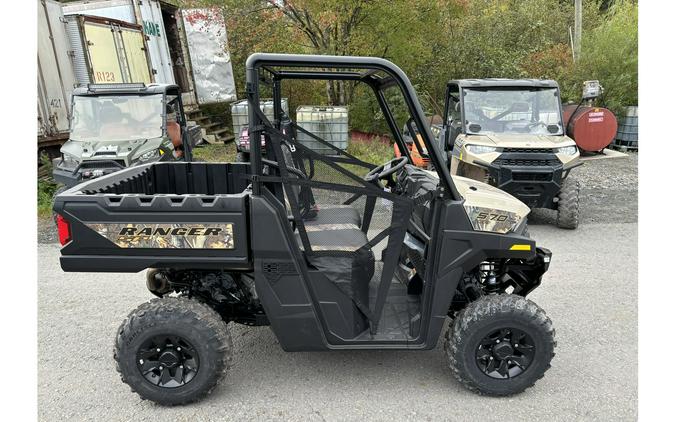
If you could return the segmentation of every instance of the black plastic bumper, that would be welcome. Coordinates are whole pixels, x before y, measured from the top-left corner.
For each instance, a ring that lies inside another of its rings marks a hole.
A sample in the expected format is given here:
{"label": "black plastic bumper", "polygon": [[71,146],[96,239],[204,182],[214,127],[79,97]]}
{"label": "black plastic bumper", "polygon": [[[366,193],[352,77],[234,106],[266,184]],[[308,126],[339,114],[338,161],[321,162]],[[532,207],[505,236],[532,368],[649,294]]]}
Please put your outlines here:
{"label": "black plastic bumper", "polygon": [[[87,167],[92,163],[86,162],[73,169],[66,168],[58,166],[56,161],[53,171],[53,177],[56,182],[64,185],[69,188],[88,180],[118,171],[125,168],[118,163],[110,160],[101,160],[96,163],[96,167]],[[109,166],[104,166],[105,164],[109,164]]]}
{"label": "black plastic bumper", "polygon": [[516,197],[531,208],[554,208],[554,199],[560,190],[562,185],[564,171],[562,164],[553,168],[549,167],[523,166],[511,166],[490,164],[488,167],[488,172],[493,184],[500,189]]}
{"label": "black plastic bumper", "polygon": [[525,296],[531,292],[541,284],[542,277],[548,270],[552,255],[551,251],[545,248],[537,247],[535,257],[528,260],[515,260],[509,261],[506,265],[505,270],[508,275],[515,284],[515,290],[511,293]]}
{"label": "black plastic bumper", "polygon": [[543,150],[504,149],[501,155],[491,163],[474,163],[479,166],[484,167],[491,179],[489,183],[516,197],[531,208],[555,208],[554,199],[560,191],[564,180],[572,167],[565,168],[552,149]]}

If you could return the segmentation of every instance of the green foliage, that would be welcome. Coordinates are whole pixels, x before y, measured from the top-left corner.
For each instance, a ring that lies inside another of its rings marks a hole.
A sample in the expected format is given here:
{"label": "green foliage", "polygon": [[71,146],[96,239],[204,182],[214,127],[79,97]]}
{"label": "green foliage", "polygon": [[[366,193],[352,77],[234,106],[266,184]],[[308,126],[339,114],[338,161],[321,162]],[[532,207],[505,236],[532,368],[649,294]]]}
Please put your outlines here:
{"label": "green foliage", "polygon": [[38,179],[37,193],[38,203],[38,217],[44,218],[51,215],[51,209],[52,209],[54,193],[57,191],[58,185],[48,180]]}
{"label": "green foliage", "polygon": [[231,142],[224,144],[210,144],[199,146],[192,151],[195,158],[204,160],[208,162],[235,162],[236,152],[237,154],[235,142]]}
{"label": "green foliage", "polygon": [[[254,52],[301,53],[376,56],[387,58],[401,67],[411,79],[428,114],[439,114],[442,109],[445,84],[448,80],[473,77],[552,78],[560,82],[563,100],[578,101],[584,80],[599,79],[605,88],[604,104],[615,110],[626,105],[637,104],[637,2],[628,0],[584,0],[582,54],[577,64],[572,61],[569,30],[574,23],[574,1],[567,0],[298,0],[281,2],[260,0],[180,0],[181,4],[189,6],[217,6],[221,8],[228,30],[229,45],[239,97],[244,98],[246,57]],[[295,81],[285,85],[283,95],[289,98],[291,112],[300,105],[349,104],[351,128],[368,132],[385,133],[386,126],[373,95],[348,83],[333,83]]]}
{"label": "green foliage", "polygon": [[390,160],[394,157],[394,152],[392,147],[388,141],[376,137],[370,140],[360,139],[350,139],[347,149],[347,152],[365,162],[378,165],[382,164]]}
{"label": "green foliage", "polygon": [[511,0],[505,1],[483,0],[474,0],[469,2],[465,12],[451,21],[450,40],[447,50],[448,67],[446,69],[447,75],[456,78],[508,77],[517,78],[526,76],[521,66],[524,58],[530,54],[566,40],[569,26],[573,15],[568,5],[557,0]]}
{"label": "green foliage", "polygon": [[38,205],[38,215],[41,219],[51,215],[51,211],[53,203],[53,197],[59,185],[54,182],[51,176],[53,167],[49,156],[43,152],[39,157],[41,174],[46,175],[45,177],[38,177],[37,195]]}
{"label": "green foliage", "polygon": [[591,31],[582,39],[582,55],[575,73],[576,81],[592,79],[599,79],[605,90],[604,97],[604,104],[612,110],[620,111],[622,106],[638,105],[638,8],[636,3],[625,1],[619,1],[610,8],[607,19]]}

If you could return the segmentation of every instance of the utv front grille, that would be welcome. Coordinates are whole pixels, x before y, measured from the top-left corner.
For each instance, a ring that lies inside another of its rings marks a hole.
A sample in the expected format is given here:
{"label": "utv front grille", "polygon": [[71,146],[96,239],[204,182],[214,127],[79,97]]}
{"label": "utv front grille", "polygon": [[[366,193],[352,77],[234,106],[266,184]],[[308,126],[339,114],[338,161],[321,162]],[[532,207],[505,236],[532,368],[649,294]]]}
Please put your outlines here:
{"label": "utv front grille", "polygon": [[93,169],[100,168],[105,168],[116,167],[111,163],[114,162],[123,167],[127,167],[125,161],[120,159],[114,160],[94,160],[86,161],[82,163],[81,168]]}
{"label": "utv front grille", "polygon": [[492,163],[499,166],[520,166],[543,167],[551,167],[560,165],[562,163],[557,159],[534,159],[512,158],[498,158]]}
{"label": "utv front grille", "polygon": [[554,150],[550,148],[542,148],[538,149],[526,148],[503,148],[502,152],[505,153],[517,153],[521,154],[534,153],[544,153],[553,154]]}
{"label": "utv front grille", "polygon": [[552,173],[525,173],[515,172],[511,175],[514,181],[550,181],[552,178]]}

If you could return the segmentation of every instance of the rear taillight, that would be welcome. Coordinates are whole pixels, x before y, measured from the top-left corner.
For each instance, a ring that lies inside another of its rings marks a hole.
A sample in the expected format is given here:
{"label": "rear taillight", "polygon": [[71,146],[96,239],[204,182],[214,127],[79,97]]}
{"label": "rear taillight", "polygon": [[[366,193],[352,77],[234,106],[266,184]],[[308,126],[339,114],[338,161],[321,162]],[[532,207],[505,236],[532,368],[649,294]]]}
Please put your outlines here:
{"label": "rear taillight", "polygon": [[63,218],[60,214],[57,214],[57,224],[59,240],[60,244],[63,246],[71,241],[71,234],[70,225],[68,221]]}

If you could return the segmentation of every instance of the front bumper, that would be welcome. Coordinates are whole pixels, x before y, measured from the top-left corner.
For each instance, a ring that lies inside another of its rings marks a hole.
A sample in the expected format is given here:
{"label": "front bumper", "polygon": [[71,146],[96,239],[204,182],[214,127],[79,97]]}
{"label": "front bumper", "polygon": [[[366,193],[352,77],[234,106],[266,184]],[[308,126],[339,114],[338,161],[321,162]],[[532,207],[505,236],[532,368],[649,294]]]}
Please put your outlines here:
{"label": "front bumper", "polygon": [[570,170],[581,163],[565,167],[555,154],[551,153],[521,152],[505,152],[491,163],[477,163],[483,166],[489,175],[491,184],[517,198],[531,208],[556,208],[555,199],[561,189],[563,182]]}
{"label": "front bumper", "polygon": [[493,184],[500,189],[514,196],[531,208],[554,208],[554,199],[562,187],[563,171],[562,165],[555,168],[522,166],[504,166],[492,164],[488,166],[488,173]]}
{"label": "front bumper", "polygon": [[514,284],[514,289],[512,293],[520,295],[524,297],[538,287],[541,283],[543,275],[548,271],[552,256],[551,251],[545,248],[537,247],[535,256],[526,260],[509,260],[505,267],[505,272]]}
{"label": "front bumper", "polygon": [[55,182],[62,184],[69,188],[74,186],[84,181],[92,179],[124,169],[125,167],[116,161],[112,160],[105,160],[87,161],[81,162],[77,167],[71,168],[65,167],[61,165],[60,159],[54,160],[53,175]]}

